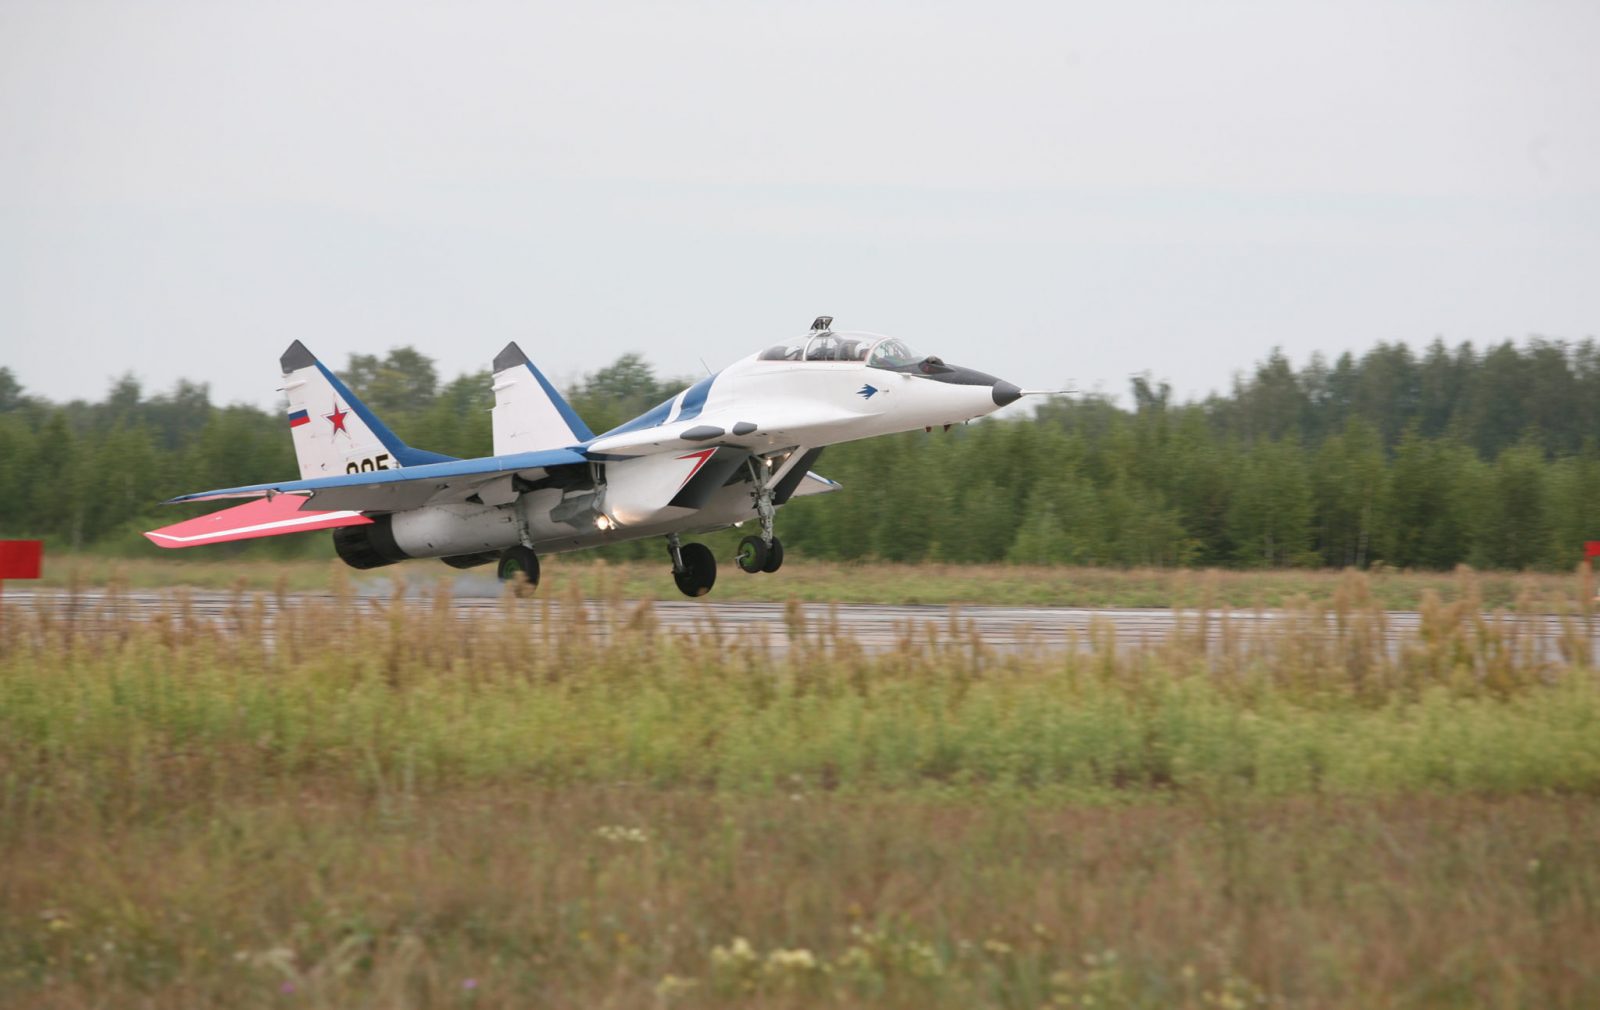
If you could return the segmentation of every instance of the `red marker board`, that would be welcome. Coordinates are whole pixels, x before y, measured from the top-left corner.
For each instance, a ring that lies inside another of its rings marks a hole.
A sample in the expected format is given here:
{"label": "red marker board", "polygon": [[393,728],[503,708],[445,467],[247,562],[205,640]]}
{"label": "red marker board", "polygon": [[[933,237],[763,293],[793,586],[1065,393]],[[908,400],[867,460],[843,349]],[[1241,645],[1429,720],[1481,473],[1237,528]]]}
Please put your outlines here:
{"label": "red marker board", "polygon": [[41,577],[42,542],[37,540],[0,540],[0,580],[9,579],[37,579]]}

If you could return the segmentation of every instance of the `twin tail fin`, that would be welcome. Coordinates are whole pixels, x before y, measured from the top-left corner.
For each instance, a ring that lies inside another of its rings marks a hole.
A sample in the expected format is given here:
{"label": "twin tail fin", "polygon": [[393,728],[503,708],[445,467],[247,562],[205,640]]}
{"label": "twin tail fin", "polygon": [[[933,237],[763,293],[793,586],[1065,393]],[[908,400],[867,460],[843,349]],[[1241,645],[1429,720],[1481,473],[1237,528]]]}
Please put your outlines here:
{"label": "twin tail fin", "polygon": [[302,479],[307,479],[449,461],[454,457],[412,448],[404,443],[323,364],[297,339],[280,358],[289,424]]}
{"label": "twin tail fin", "polygon": [[542,373],[532,363],[516,343],[512,341],[493,361],[493,387],[495,403],[492,413],[493,453],[499,455],[572,447],[593,440],[594,434]]}

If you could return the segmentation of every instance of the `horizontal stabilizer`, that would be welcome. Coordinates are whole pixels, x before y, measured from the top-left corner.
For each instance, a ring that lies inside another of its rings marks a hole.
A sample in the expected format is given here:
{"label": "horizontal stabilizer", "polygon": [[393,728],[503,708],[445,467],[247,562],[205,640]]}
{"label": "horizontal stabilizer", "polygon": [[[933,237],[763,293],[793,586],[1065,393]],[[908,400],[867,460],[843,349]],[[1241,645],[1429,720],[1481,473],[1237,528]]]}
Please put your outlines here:
{"label": "horizontal stabilizer", "polygon": [[144,535],[159,547],[172,548],[196,546],[371,523],[371,519],[352,511],[301,511],[307,499],[298,495],[274,495],[148,532]]}

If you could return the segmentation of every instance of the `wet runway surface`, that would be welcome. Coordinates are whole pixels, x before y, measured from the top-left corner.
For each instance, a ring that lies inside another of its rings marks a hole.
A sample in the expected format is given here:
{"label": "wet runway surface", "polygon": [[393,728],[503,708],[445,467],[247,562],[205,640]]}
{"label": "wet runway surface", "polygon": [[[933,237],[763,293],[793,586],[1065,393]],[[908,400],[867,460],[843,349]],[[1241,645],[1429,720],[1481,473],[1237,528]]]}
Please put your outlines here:
{"label": "wet runway surface", "polygon": [[[1284,631],[1332,638],[1341,633],[1333,617],[1315,621],[1302,614],[1276,610],[1180,611],[1165,609],[1100,609],[963,605],[886,605],[723,601],[712,598],[652,601],[647,604],[662,634],[718,633],[761,637],[774,651],[788,648],[791,633],[849,636],[868,651],[884,651],[903,645],[909,638],[975,641],[997,650],[1085,648],[1114,641],[1119,649],[1161,644],[1179,633],[1193,643],[1203,634],[1212,649],[1281,638]],[[81,592],[76,598],[54,590],[20,590],[8,586],[2,601],[6,614],[45,610],[66,619],[147,620],[174,609],[182,598],[187,612],[202,619],[221,619],[242,602],[263,607],[269,624],[278,604],[275,595],[206,591],[123,591],[109,597],[100,591]],[[1555,615],[1482,615],[1487,632],[1521,642],[1537,656],[1558,658],[1563,641],[1588,639],[1591,649],[1600,646],[1600,621],[1586,628]],[[473,593],[470,585],[445,601],[459,620],[500,612],[510,604],[530,622],[553,622],[564,628],[573,627],[572,601],[558,597],[509,602],[491,592]],[[1420,639],[1422,619],[1416,611],[1386,611],[1381,615],[1359,614],[1360,635],[1382,636],[1391,649]],[[587,631],[598,636],[635,618],[645,601],[581,601]],[[389,602],[388,588],[373,586],[358,591],[354,605],[377,611]],[[290,606],[334,605],[332,595],[306,593],[287,596]],[[432,606],[432,596],[410,596],[412,605]]]}

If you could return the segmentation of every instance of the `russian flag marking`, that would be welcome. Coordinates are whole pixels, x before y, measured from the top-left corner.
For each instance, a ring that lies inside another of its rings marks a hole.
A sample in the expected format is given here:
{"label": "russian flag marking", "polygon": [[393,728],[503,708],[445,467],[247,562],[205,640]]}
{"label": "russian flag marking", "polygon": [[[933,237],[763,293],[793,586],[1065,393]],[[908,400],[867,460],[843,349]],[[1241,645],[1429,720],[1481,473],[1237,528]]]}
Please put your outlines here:
{"label": "russian flag marking", "polygon": [[303,409],[293,412],[288,415],[289,425],[292,428],[309,423],[309,416],[307,410]]}

